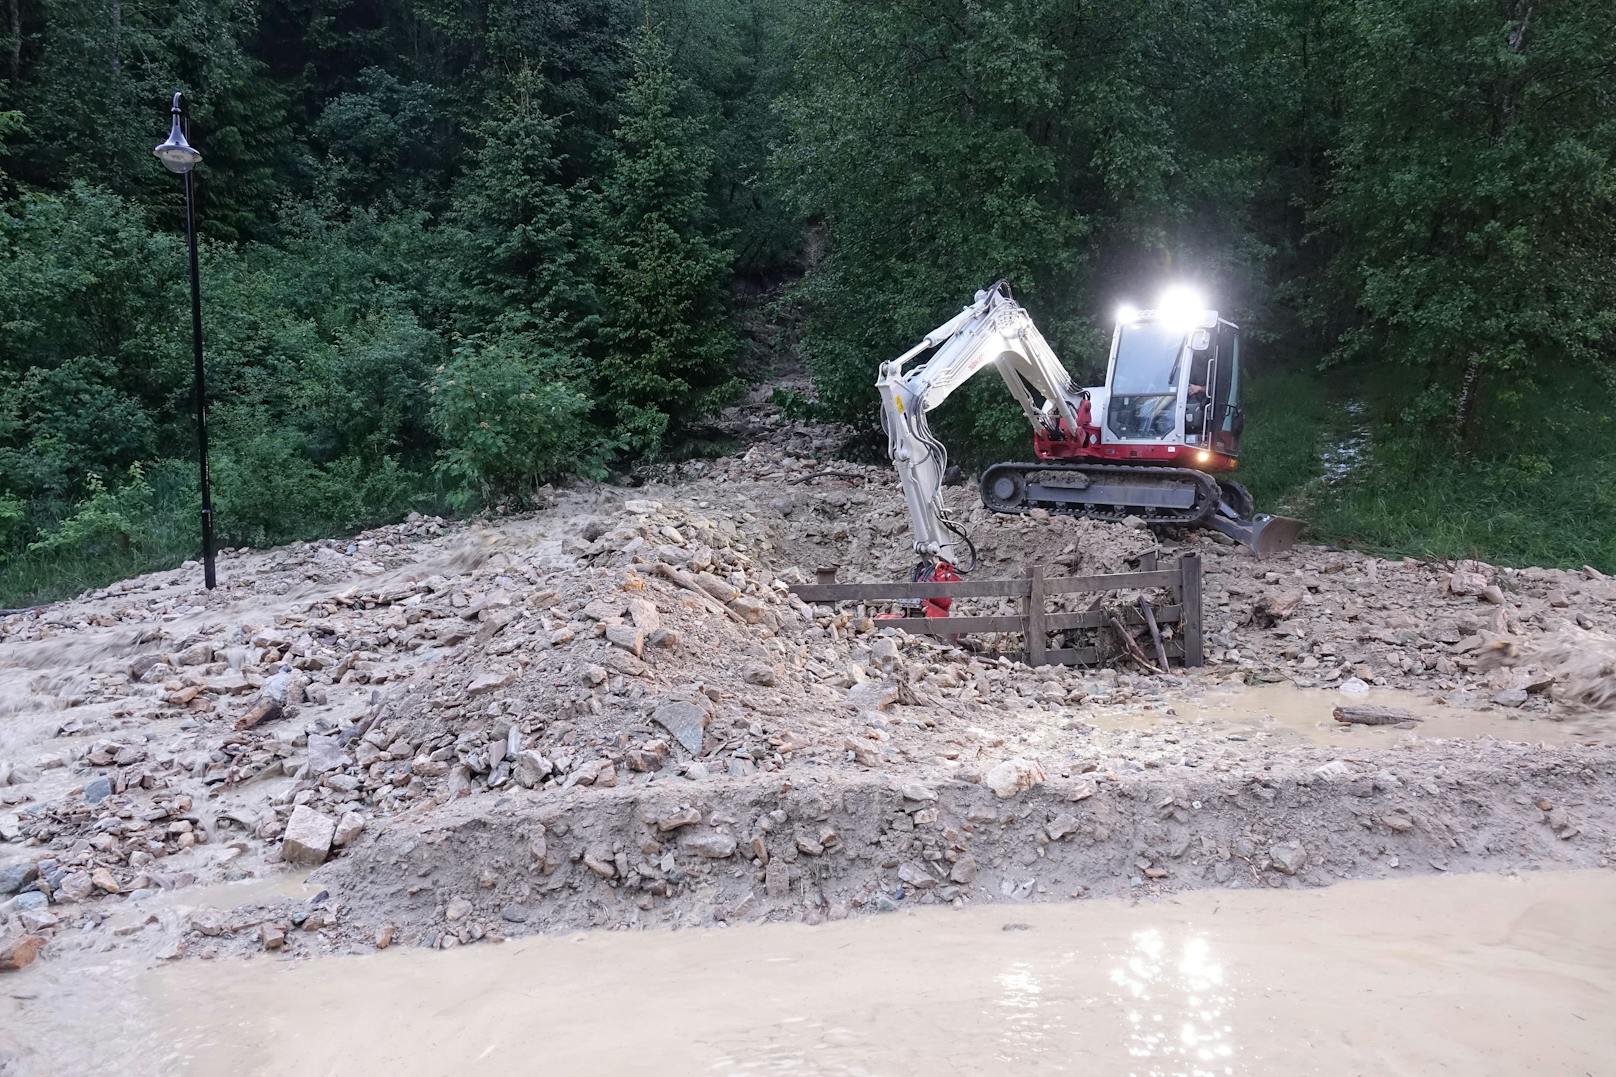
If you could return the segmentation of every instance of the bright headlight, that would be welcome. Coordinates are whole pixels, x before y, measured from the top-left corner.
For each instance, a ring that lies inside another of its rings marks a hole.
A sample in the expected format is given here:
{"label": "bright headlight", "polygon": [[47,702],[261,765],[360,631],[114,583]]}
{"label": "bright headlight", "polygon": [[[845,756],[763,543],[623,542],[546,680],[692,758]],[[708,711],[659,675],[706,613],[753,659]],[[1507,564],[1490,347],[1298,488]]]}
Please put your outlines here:
{"label": "bright headlight", "polygon": [[1192,287],[1180,284],[1169,286],[1162,294],[1158,302],[1157,313],[1163,321],[1175,327],[1181,327],[1187,330],[1200,324],[1206,307],[1204,297]]}

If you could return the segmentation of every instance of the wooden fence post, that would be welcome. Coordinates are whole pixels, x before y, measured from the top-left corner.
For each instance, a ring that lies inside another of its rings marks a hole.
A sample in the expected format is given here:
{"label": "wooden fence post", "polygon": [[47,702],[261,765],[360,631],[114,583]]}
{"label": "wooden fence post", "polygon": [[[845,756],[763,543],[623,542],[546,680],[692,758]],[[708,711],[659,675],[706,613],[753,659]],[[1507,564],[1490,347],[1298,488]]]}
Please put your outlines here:
{"label": "wooden fence post", "polygon": [[1028,664],[1032,666],[1042,666],[1046,660],[1046,622],[1044,581],[1042,568],[1033,566],[1029,574],[1029,590],[1025,639]]}
{"label": "wooden fence post", "polygon": [[1181,625],[1184,650],[1184,662],[1187,667],[1199,667],[1203,665],[1202,608],[1202,568],[1199,555],[1195,553],[1186,553],[1179,558],[1180,578],[1179,582],[1180,602],[1182,608]]}

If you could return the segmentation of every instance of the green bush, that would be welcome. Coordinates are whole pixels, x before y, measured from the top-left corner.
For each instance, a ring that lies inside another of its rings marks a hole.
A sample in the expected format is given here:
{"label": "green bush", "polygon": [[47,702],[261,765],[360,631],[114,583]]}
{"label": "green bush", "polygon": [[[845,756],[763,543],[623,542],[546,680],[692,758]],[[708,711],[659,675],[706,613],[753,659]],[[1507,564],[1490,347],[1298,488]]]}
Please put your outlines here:
{"label": "green bush", "polygon": [[365,458],[353,451],[323,465],[315,462],[297,432],[277,426],[267,413],[254,409],[222,410],[217,426],[220,432],[213,458],[213,492],[216,526],[222,545],[265,545],[351,530],[402,515],[420,484],[419,478],[406,472],[393,457]]}
{"label": "green bush", "polygon": [[153,514],[153,492],[139,463],[130,466],[125,481],[115,488],[109,488],[99,474],[90,474],[86,480],[86,496],[77,505],[74,512],[53,529],[29,545],[29,552],[46,554],[93,555],[108,549],[123,552],[134,548],[150,530],[150,521]]}
{"label": "green bush", "polygon": [[594,403],[567,372],[568,358],[556,355],[528,336],[504,336],[489,344],[473,343],[458,352],[452,362],[440,368],[432,388],[432,424],[440,440],[437,470],[450,486],[449,500],[458,507],[523,498],[541,484],[572,472],[602,479],[612,447],[588,421]]}
{"label": "green bush", "polygon": [[0,495],[0,552],[8,549],[16,535],[21,532],[27,517],[24,502],[14,497]]}
{"label": "green bush", "polygon": [[24,605],[60,598],[143,571],[176,565],[199,552],[194,478],[178,460],[150,466],[132,465],[115,486],[94,473],[64,500],[26,502],[0,496],[0,584],[0,606]]}
{"label": "green bush", "polygon": [[[1466,451],[1447,421],[1450,410],[1431,404],[1437,395],[1401,379],[1364,377],[1361,371],[1336,385],[1304,372],[1261,373],[1248,383],[1246,430],[1239,477],[1250,486],[1260,511],[1294,514],[1308,522],[1308,538],[1388,554],[1438,558],[1476,557],[1501,564],[1616,568],[1616,488],[1607,478],[1616,463],[1616,417],[1602,404],[1604,389],[1593,374],[1564,378],[1558,390],[1522,392],[1510,406],[1489,411],[1485,427],[1494,434],[1475,452]],[[1325,447],[1356,438],[1359,453],[1344,473],[1326,478],[1320,462]],[[1348,391],[1360,409],[1348,413],[1341,398]]]}

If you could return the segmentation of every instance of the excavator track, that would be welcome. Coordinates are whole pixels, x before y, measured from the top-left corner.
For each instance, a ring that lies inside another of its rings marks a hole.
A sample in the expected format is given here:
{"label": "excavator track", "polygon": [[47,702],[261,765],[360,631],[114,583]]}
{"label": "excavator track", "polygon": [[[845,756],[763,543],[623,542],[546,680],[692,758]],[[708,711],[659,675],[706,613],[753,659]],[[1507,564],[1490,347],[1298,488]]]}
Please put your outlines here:
{"label": "excavator track", "polygon": [[1114,521],[1136,516],[1150,524],[1188,526],[1206,523],[1217,509],[1221,493],[1216,479],[1202,472],[1185,468],[1036,461],[999,463],[984,470],[979,487],[984,505],[994,512],[1021,513],[1038,507],[1053,513]]}
{"label": "excavator track", "polygon": [[1253,513],[1250,493],[1236,481],[1220,481],[1203,472],[1185,468],[1039,461],[1000,463],[984,470],[979,488],[985,506],[996,513],[1022,513],[1037,508],[1058,514],[1112,521],[1135,517],[1152,526],[1211,527],[1253,550],[1261,558],[1281,553],[1294,544],[1303,524],[1296,519]]}

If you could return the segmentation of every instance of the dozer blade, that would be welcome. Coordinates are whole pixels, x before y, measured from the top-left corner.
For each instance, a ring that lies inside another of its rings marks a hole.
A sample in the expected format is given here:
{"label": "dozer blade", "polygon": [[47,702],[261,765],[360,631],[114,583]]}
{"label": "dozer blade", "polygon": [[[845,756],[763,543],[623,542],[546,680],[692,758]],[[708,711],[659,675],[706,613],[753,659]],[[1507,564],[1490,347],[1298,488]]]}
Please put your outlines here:
{"label": "dozer blade", "polygon": [[1287,517],[1258,514],[1247,520],[1233,519],[1215,512],[1208,522],[1209,526],[1253,550],[1259,559],[1285,552],[1293,546],[1303,525],[1303,521]]}

